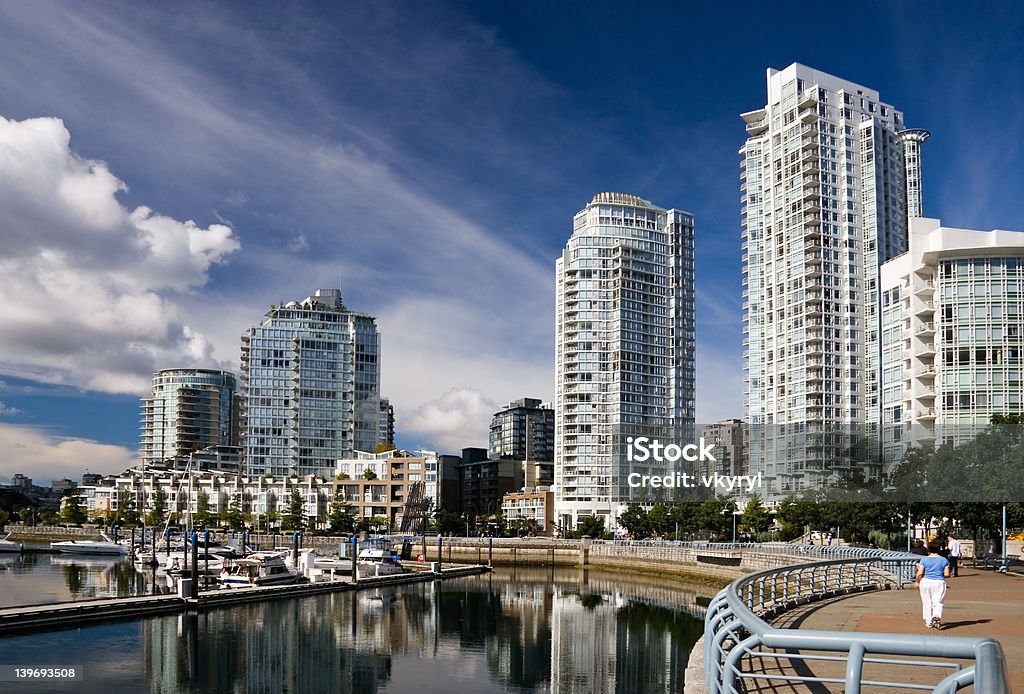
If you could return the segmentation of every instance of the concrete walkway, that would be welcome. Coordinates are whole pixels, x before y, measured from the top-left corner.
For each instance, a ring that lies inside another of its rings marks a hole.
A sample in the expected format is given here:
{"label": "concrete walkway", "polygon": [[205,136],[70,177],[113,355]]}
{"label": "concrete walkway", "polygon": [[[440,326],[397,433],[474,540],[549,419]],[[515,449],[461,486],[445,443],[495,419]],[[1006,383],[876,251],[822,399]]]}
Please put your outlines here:
{"label": "concrete walkway", "polygon": [[[906,589],[866,593],[807,605],[782,615],[773,622],[776,626],[805,629],[996,638],[1004,650],[1012,691],[1024,693],[1024,577],[968,568],[961,568],[959,577],[949,579],[943,620],[944,628],[938,631],[924,627],[919,593],[910,584]],[[865,680],[887,680],[934,684],[950,673],[950,669],[912,666],[865,664]],[[841,664],[821,661],[806,661],[812,664],[807,667],[796,665],[782,669],[808,674],[807,669],[820,676],[843,677]],[[815,687],[816,691],[842,691],[842,685]],[[890,689],[864,687],[863,691],[894,691]]]}

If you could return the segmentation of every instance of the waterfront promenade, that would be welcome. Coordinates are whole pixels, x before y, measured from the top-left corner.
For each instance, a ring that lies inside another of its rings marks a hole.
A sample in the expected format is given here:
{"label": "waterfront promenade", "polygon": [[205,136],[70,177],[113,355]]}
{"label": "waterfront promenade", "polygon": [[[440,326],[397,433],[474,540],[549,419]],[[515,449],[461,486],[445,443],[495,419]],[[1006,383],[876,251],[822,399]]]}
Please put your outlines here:
{"label": "waterfront promenade", "polygon": [[[787,612],[772,621],[773,626],[818,630],[974,637],[990,637],[998,640],[1003,649],[1012,691],[1024,692],[1024,576],[1004,575],[967,566],[960,569],[960,576],[949,580],[944,616],[944,628],[939,631],[924,628],[919,594],[910,583],[905,590],[876,591],[810,604]],[[865,667],[865,678],[874,680],[895,679],[923,684],[935,683],[937,671],[931,668],[874,665]],[[800,673],[828,677],[843,677],[843,664],[824,661],[808,661],[807,671],[801,664]],[[864,687],[863,691],[883,691],[879,688]],[[841,691],[843,686],[837,685],[835,691]]]}

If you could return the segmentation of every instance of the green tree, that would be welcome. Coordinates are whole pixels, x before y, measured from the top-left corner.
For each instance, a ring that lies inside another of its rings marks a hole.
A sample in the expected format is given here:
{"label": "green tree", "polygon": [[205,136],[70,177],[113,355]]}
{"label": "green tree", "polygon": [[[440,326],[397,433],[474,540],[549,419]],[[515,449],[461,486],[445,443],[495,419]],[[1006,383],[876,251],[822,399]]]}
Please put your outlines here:
{"label": "green tree", "polygon": [[672,518],[670,506],[662,503],[658,503],[653,506],[647,514],[648,526],[651,533],[660,536],[666,536],[674,532],[674,522]]}
{"label": "green tree", "polygon": [[123,527],[134,527],[140,525],[140,519],[135,500],[134,493],[130,490],[122,490],[119,495],[119,500],[117,512],[112,522]]}
{"label": "green tree", "polygon": [[722,499],[715,497],[699,504],[695,513],[695,524],[697,533],[706,539],[726,539],[726,533],[731,533],[732,519],[724,511],[733,509],[733,505],[725,503]]}
{"label": "green tree", "polygon": [[81,497],[79,496],[77,488],[71,488],[66,491],[62,504],[61,517],[63,522],[68,525],[80,526],[87,521],[87,514],[82,505]]}
{"label": "green tree", "polygon": [[669,510],[670,520],[673,533],[678,532],[678,537],[674,535],[674,539],[678,540],[693,533],[696,529],[696,511],[699,504],[691,502],[680,501],[673,503]]}
{"label": "green tree", "polygon": [[348,534],[354,532],[355,519],[351,504],[344,499],[344,494],[339,490],[332,501],[327,521],[329,532],[334,535],[343,534]]}
{"label": "green tree", "polygon": [[298,488],[293,488],[288,503],[287,508],[282,520],[282,529],[288,531],[302,531],[305,527],[305,521],[304,504],[302,495]]}
{"label": "green tree", "polygon": [[640,539],[648,537],[650,533],[650,525],[647,511],[637,503],[630,503],[625,511],[618,517],[618,522],[633,538]]}
{"label": "green tree", "polygon": [[390,451],[396,450],[395,444],[382,441],[376,445],[375,449],[375,453],[382,453]]}
{"label": "green tree", "polygon": [[44,525],[56,525],[59,521],[59,516],[57,512],[51,509],[41,509],[38,513],[39,522]]}
{"label": "green tree", "polygon": [[366,468],[363,473],[364,480],[377,480],[377,475],[371,468]]}
{"label": "green tree", "polygon": [[756,534],[767,531],[771,524],[771,518],[767,510],[763,505],[759,496],[755,495],[746,505],[742,513],[738,519],[741,525],[747,532]]}
{"label": "green tree", "polygon": [[10,517],[10,515],[7,511],[0,509],[0,530],[3,530],[7,522]]}
{"label": "green tree", "polygon": [[200,491],[197,496],[197,510],[193,520],[194,526],[205,529],[212,519],[213,515],[210,510],[209,497],[205,491]]}
{"label": "green tree", "polygon": [[436,522],[438,532],[443,535],[452,534],[458,534],[464,530],[465,525],[461,516],[456,512],[445,509],[441,509],[436,515]]}
{"label": "green tree", "polygon": [[149,526],[156,527],[162,526],[166,519],[166,509],[167,499],[166,494],[161,487],[158,486],[153,496],[153,504],[151,509],[146,515],[146,521]]}
{"label": "green tree", "polygon": [[242,530],[245,522],[245,515],[242,509],[242,498],[241,493],[235,493],[232,498],[228,509],[224,515],[224,519],[228,527],[236,531]]}
{"label": "green tree", "polygon": [[604,517],[592,515],[579,516],[576,529],[579,536],[587,536],[596,539],[600,539],[604,537],[606,530]]}

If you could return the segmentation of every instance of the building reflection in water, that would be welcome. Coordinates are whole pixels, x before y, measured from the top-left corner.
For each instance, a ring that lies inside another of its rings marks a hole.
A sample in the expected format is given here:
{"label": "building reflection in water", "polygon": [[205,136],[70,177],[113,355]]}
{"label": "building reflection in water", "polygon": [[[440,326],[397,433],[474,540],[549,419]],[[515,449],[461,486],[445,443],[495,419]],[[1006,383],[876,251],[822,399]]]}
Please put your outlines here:
{"label": "building reflection in water", "polygon": [[367,693],[398,690],[399,682],[422,681],[424,691],[459,691],[646,692],[680,691],[689,650],[703,630],[696,598],[711,595],[713,588],[686,589],[670,583],[568,569],[522,569],[460,579],[262,603],[210,611],[204,614],[146,620],[143,625],[145,671],[153,692],[206,691],[261,691]]}

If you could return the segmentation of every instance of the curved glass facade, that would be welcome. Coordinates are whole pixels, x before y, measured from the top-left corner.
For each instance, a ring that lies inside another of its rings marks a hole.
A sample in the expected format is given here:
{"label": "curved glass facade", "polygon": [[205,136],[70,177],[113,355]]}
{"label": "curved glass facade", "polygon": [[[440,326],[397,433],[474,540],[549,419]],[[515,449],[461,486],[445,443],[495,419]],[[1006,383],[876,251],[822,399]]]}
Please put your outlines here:
{"label": "curved glass facade", "polygon": [[175,457],[187,455],[191,452],[214,446],[233,446],[238,444],[236,385],[236,375],[225,371],[198,369],[167,369],[154,373],[152,395],[142,399],[141,433],[141,455],[146,464],[160,463]]}

